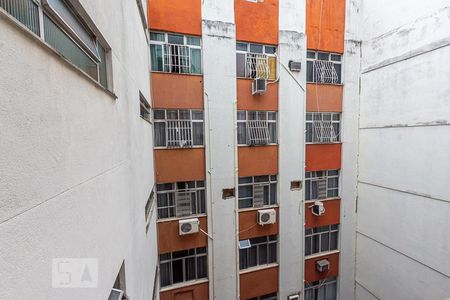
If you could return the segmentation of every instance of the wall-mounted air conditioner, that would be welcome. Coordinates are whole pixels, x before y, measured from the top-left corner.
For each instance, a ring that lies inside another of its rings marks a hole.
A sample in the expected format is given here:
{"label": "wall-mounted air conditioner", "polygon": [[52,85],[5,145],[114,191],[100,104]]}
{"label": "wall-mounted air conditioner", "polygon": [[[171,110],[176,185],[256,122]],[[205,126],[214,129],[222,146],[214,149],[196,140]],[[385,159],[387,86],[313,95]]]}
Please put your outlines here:
{"label": "wall-mounted air conditioner", "polygon": [[261,225],[274,224],[276,221],[276,210],[274,209],[264,209],[262,210],[258,210],[258,215],[257,213],[258,219],[258,224]]}
{"label": "wall-mounted air conditioner", "polygon": [[316,267],[317,271],[321,272],[325,272],[329,270],[330,266],[330,264],[328,260],[326,259],[321,259],[323,260],[316,261]]}
{"label": "wall-mounted air conditioner", "polygon": [[296,294],[297,295],[289,295],[287,299],[288,300],[300,300],[300,295]]}
{"label": "wall-mounted air conditioner", "polygon": [[179,235],[184,235],[191,234],[199,232],[199,219],[197,218],[192,218],[190,219],[185,219],[179,220]]}
{"label": "wall-mounted air conditioner", "polygon": [[266,92],[267,87],[267,83],[266,79],[258,78],[257,78],[253,80],[252,85],[252,95],[258,94],[262,94]]}
{"label": "wall-mounted air conditioner", "polygon": [[312,208],[312,214],[316,216],[320,216],[324,214],[325,214],[325,208],[323,202],[319,201],[315,201],[311,208]]}

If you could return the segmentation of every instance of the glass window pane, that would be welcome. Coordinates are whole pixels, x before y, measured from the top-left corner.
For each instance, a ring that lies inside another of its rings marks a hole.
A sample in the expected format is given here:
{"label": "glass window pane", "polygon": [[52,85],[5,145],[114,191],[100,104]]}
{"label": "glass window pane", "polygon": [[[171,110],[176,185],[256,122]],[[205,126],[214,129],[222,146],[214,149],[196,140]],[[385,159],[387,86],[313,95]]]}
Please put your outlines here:
{"label": "glass window pane", "polygon": [[338,76],[338,80],[337,82],[339,85],[342,81],[340,80],[342,80],[341,75],[341,64],[334,64],[334,67]]}
{"label": "glass window pane", "polygon": [[263,45],[254,44],[250,44],[250,52],[255,53],[263,53]]}
{"label": "glass window pane", "polygon": [[236,45],[236,50],[243,51],[247,51],[248,47],[247,49],[248,46],[247,45],[249,44],[245,43],[237,42]]}
{"label": "glass window pane", "polygon": [[207,277],[207,257],[208,256],[205,255],[197,257],[197,279]]}
{"label": "glass window pane", "polygon": [[277,203],[277,185],[276,183],[272,183],[271,185],[270,183],[270,204],[273,205]]}
{"label": "glass window pane", "polygon": [[307,58],[310,58],[315,59],[315,52],[313,51],[307,51]]}
{"label": "glass window pane", "polygon": [[190,48],[190,52],[191,68],[190,73],[197,74],[201,74],[201,50],[199,49],[194,48]]}
{"label": "glass window pane", "polygon": [[29,29],[36,34],[40,35],[39,24],[39,20],[38,13],[39,15],[38,6],[33,0],[0,0],[0,6]]}
{"label": "glass window pane", "polygon": [[238,138],[237,136],[238,144],[246,144],[247,142],[246,124],[245,122],[238,122],[237,125],[237,130]]}
{"label": "glass window pane", "polygon": [[186,276],[185,281],[192,280],[196,279],[196,261],[195,257],[190,257],[185,260],[185,270]]}
{"label": "glass window pane", "polygon": [[178,260],[176,260],[172,261],[172,271],[173,283],[178,283],[183,281],[183,267],[182,260],[180,259]]}
{"label": "glass window pane", "polygon": [[246,198],[251,197],[253,196],[253,192],[252,185],[247,185],[245,186],[239,186],[238,189],[238,198]]}
{"label": "glass window pane", "polygon": [[241,209],[245,208],[249,208],[253,206],[253,203],[252,198],[247,198],[245,199],[239,199],[238,204],[240,205],[238,205],[239,207],[237,208]]}
{"label": "glass window pane", "polygon": [[331,54],[331,60],[334,61],[341,61],[341,55],[333,54]]}
{"label": "glass window pane", "polygon": [[160,266],[160,283],[161,287],[166,286],[171,284],[171,279],[170,281],[171,276],[170,269],[170,263],[168,262],[166,263],[161,263]]}
{"label": "glass window pane", "polygon": [[328,251],[330,246],[329,243],[329,233],[323,233],[321,236],[321,251],[323,251],[321,252]]}
{"label": "glass window pane", "polygon": [[306,81],[309,82],[314,82],[313,77],[313,62],[311,61],[307,61],[307,68]]}
{"label": "glass window pane", "polygon": [[150,32],[150,40],[156,41],[160,41],[164,42],[165,40],[164,34],[162,33]]}
{"label": "glass window pane", "polygon": [[236,76],[239,77],[245,77],[246,62],[244,53],[236,53]]}
{"label": "glass window pane", "polygon": [[203,120],[203,111],[192,111],[192,119],[195,120]]}
{"label": "glass window pane", "polygon": [[163,71],[163,61],[162,46],[160,45],[151,44],[150,46],[151,54],[151,63],[152,71]]}
{"label": "glass window pane", "polygon": [[204,143],[203,122],[194,122],[192,123],[193,137],[193,144],[196,145],[203,145]]}
{"label": "glass window pane", "polygon": [[276,123],[270,122],[269,124],[268,122],[269,135],[270,139],[270,143],[276,144],[277,142],[277,136]]}
{"label": "glass window pane", "polygon": [[268,253],[267,244],[263,244],[258,246],[258,265],[268,264]]}
{"label": "glass window pane", "polygon": [[178,44],[183,45],[184,43],[184,37],[181,35],[172,34],[168,34],[168,43],[171,44]]}
{"label": "glass window pane", "polygon": [[312,237],[312,253],[316,253],[320,252],[319,243],[319,235],[315,235],[313,236]]}
{"label": "glass window pane", "polygon": [[100,60],[99,65],[99,73],[100,77],[99,81],[102,86],[106,88],[107,88],[107,72],[106,57],[106,53],[104,48],[99,44],[98,45],[98,51]]}
{"label": "glass window pane", "polygon": [[338,246],[338,232],[333,232],[331,233],[330,244],[330,250],[337,250]]}
{"label": "glass window pane", "polygon": [[252,183],[253,179],[252,177],[239,177],[238,182],[240,184],[248,183]]}
{"label": "glass window pane", "polygon": [[277,243],[269,243],[269,259],[268,263],[273,263],[277,262]]}
{"label": "glass window pane", "polygon": [[276,47],[274,46],[265,46],[265,53],[268,54],[274,54],[276,51]]}
{"label": "glass window pane", "polygon": [[240,249],[239,252],[239,263],[240,269],[244,269],[247,268],[247,250],[245,249]]}
{"label": "glass window pane", "polygon": [[305,238],[305,256],[307,256],[312,254],[311,252],[312,240],[311,240],[312,238],[310,236]]}
{"label": "glass window pane", "polygon": [[334,282],[325,285],[325,300],[336,300],[337,295],[336,294],[337,284],[338,283]]}
{"label": "glass window pane", "polygon": [[252,247],[247,249],[248,253],[248,267],[252,267],[257,265],[257,248],[256,246],[252,246]]}
{"label": "glass window pane", "polygon": [[318,60],[324,60],[328,61],[329,59],[329,53],[319,52],[318,53]]}
{"label": "glass window pane", "polygon": [[200,46],[200,39],[201,38],[197,37],[188,36],[187,39],[187,44],[190,45],[196,46]]}
{"label": "glass window pane", "polygon": [[164,122],[155,122],[154,125],[154,131],[155,135],[154,138],[154,142],[156,147],[165,147],[166,145],[166,127]]}

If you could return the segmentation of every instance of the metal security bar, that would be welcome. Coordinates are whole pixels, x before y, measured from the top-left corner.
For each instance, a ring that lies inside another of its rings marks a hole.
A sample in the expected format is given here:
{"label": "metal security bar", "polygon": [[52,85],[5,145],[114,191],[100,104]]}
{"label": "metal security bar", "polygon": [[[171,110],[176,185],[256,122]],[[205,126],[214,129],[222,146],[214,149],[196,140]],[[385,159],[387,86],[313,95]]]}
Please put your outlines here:
{"label": "metal security bar", "polygon": [[305,200],[315,200],[329,198],[337,197],[339,194],[339,170],[325,170],[323,171],[314,171],[305,173]]}
{"label": "metal security bar", "polygon": [[164,71],[174,73],[190,73],[190,62],[189,47],[187,46],[172,44],[164,44]]}
{"label": "metal security bar", "polygon": [[188,147],[192,147],[193,143],[192,136],[192,122],[189,120],[167,120],[167,143],[168,147],[177,148],[181,147],[182,148]]}
{"label": "metal security bar", "polygon": [[269,79],[270,70],[268,62],[268,57],[266,54],[248,53],[246,55],[246,77],[251,78]]}
{"label": "metal security bar", "polygon": [[268,126],[268,122],[264,120],[248,120],[247,123],[247,135],[248,139],[247,144],[252,145],[265,145],[269,143],[270,139],[269,129]]}
{"label": "metal security bar", "polygon": [[331,121],[314,121],[313,124],[313,130],[314,142],[321,143],[325,143],[336,142],[337,140],[337,136],[333,127]]}
{"label": "metal security bar", "polygon": [[179,191],[175,193],[176,209],[176,217],[181,217],[188,216],[192,214],[191,209],[192,196],[192,192],[190,191]]}
{"label": "metal security bar", "polygon": [[29,29],[36,34],[40,36],[39,23],[39,8],[35,1],[31,0],[0,0],[0,6]]}
{"label": "metal security bar", "polygon": [[253,207],[258,208],[263,207],[264,205],[264,192],[265,188],[269,189],[269,184],[255,184],[253,187]]}
{"label": "metal security bar", "polygon": [[313,78],[314,82],[321,83],[337,84],[339,80],[338,79],[338,75],[335,69],[334,64],[333,62],[327,61],[317,60],[313,62]]}

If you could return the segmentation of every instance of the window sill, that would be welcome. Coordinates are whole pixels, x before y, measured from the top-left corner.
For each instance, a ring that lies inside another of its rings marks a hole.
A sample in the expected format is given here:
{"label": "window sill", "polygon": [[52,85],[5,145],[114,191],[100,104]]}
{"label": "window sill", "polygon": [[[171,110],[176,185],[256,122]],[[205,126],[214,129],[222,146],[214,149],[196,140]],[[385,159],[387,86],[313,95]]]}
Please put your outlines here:
{"label": "window sill", "polygon": [[277,146],[280,144],[276,143],[270,143],[272,144],[258,145],[252,145],[242,144],[238,144],[238,148],[241,147],[257,147],[272,146]]}
{"label": "window sill", "polygon": [[306,82],[307,84],[314,85],[318,85],[333,86],[344,86],[344,84],[342,83],[335,84],[327,83],[322,83],[310,82]]}
{"label": "window sill", "polygon": [[325,142],[323,143],[309,142],[304,143],[307,145],[323,145],[338,144],[342,144],[342,142],[340,141],[338,142]]}
{"label": "window sill", "polygon": [[251,207],[253,208],[245,208],[239,209],[239,213],[244,212],[252,211],[256,211],[259,210],[264,209],[279,208],[279,205],[277,204],[273,204],[275,205],[268,205],[261,207],[257,208]]}
{"label": "window sill", "polygon": [[305,260],[314,259],[324,256],[332,255],[333,254],[340,253],[340,250],[333,250],[329,251],[321,252],[309,255],[304,257]]}
{"label": "window sill", "polygon": [[17,27],[20,30],[25,33],[28,37],[37,42],[37,44],[43,48],[51,54],[57,57],[61,60],[67,65],[80,75],[85,78],[90,82],[97,88],[101,90],[114,100],[118,99],[117,95],[112,91],[104,87],[97,81],[91,77],[77,66],[70,61],[52,47],[47,43],[39,36],[38,36],[24,25],[8,13],[2,8],[0,8],[0,17],[4,18],[7,21],[11,23]]}
{"label": "window sill", "polygon": [[168,286],[162,287],[160,288],[160,292],[163,292],[172,290],[185,287],[199,284],[206,283],[209,281],[208,278],[203,278],[205,279],[200,279],[184,282],[179,283]]}
{"label": "window sill", "polygon": [[171,72],[155,71],[151,71],[151,73],[159,74],[163,74],[178,75],[183,75],[192,76],[203,77],[203,73],[199,74],[195,73],[179,73]]}
{"label": "window sill", "polygon": [[192,149],[198,149],[205,148],[205,146],[203,145],[199,146],[185,147],[170,147],[172,148],[164,147],[154,147],[154,150],[178,150],[183,149],[187,150]]}
{"label": "window sill", "polygon": [[271,263],[269,264],[256,266],[241,270],[239,272],[240,275],[249,273],[262,270],[268,269],[276,267],[280,266],[279,265],[278,263]]}
{"label": "window sill", "polygon": [[179,218],[174,217],[170,218],[167,218],[157,219],[157,223],[161,223],[174,221],[178,221],[183,219],[196,218],[206,217],[208,215],[204,214],[195,214],[197,215],[192,215]]}
{"label": "window sill", "polygon": [[322,199],[305,200],[305,204],[312,203],[314,203],[316,201],[324,202],[328,201],[337,200],[341,200],[341,197],[337,196],[338,197],[333,197]]}

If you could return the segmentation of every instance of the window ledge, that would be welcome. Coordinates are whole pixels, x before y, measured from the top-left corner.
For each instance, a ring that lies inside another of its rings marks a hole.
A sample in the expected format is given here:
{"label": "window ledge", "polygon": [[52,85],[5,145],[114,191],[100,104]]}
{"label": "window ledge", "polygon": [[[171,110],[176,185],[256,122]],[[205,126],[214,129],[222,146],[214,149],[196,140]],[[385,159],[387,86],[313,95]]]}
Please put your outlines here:
{"label": "window ledge", "polygon": [[7,21],[11,23],[17,27],[20,30],[25,33],[28,37],[37,42],[37,44],[55,56],[56,56],[69,66],[76,72],[84,77],[96,87],[103,91],[114,100],[117,100],[118,98],[116,94],[108,89],[102,86],[99,82],[95,80],[82,70],[67,59],[47,43],[40,37],[30,30],[24,25],[8,13],[2,8],[0,8],[0,17],[4,18]]}
{"label": "window ledge", "polygon": [[196,218],[206,217],[208,215],[204,214],[195,214],[197,215],[192,215],[180,218],[173,217],[171,218],[165,218],[159,219],[158,218],[157,223],[161,223],[174,221],[178,221],[183,219]]}
{"label": "window ledge", "polygon": [[172,72],[174,73],[170,72],[156,71],[151,71],[151,73],[162,74],[179,75],[195,76],[199,77],[203,77],[203,73],[199,74],[193,73],[178,73]]}
{"label": "window ledge", "polygon": [[206,283],[209,281],[208,278],[203,278],[205,279],[200,279],[184,282],[179,283],[164,287],[160,288],[160,292],[163,292],[172,290],[185,287],[199,284]]}
{"label": "window ledge", "polygon": [[251,211],[255,211],[263,209],[277,208],[280,206],[277,204],[273,204],[275,205],[267,205],[262,207],[256,208],[253,207],[249,208],[245,208],[239,209],[239,213],[244,212]]}
{"label": "window ledge", "polygon": [[310,82],[306,82],[306,84],[317,85],[333,86],[344,86],[344,84],[342,83],[335,84],[327,83],[322,83]]}
{"label": "window ledge", "polygon": [[304,200],[305,204],[311,203],[314,203],[316,201],[324,202],[328,201],[337,200],[341,200],[341,197],[337,196],[339,197],[332,197],[323,199],[305,200],[305,202]]}
{"label": "window ledge", "polygon": [[340,250],[333,250],[331,251],[321,252],[309,255],[304,257],[306,259],[304,260],[315,259],[324,256],[332,255],[333,254],[340,253]]}
{"label": "window ledge", "polygon": [[241,270],[239,272],[240,275],[249,273],[262,270],[268,269],[276,267],[280,266],[279,265],[278,263],[271,263],[269,264],[261,265]]}
{"label": "window ledge", "polygon": [[342,144],[342,142],[340,141],[338,142],[325,142],[323,143],[309,142],[304,143],[307,145],[323,145],[338,144]]}
{"label": "window ledge", "polygon": [[262,147],[273,146],[277,146],[280,144],[276,143],[269,143],[271,144],[259,145],[252,145],[242,144],[238,144],[238,148],[241,147]]}
{"label": "window ledge", "polygon": [[205,148],[205,146],[203,145],[199,146],[185,147],[170,147],[172,148],[165,147],[154,147],[154,150],[178,150],[182,149],[186,150],[193,149],[198,149]]}

